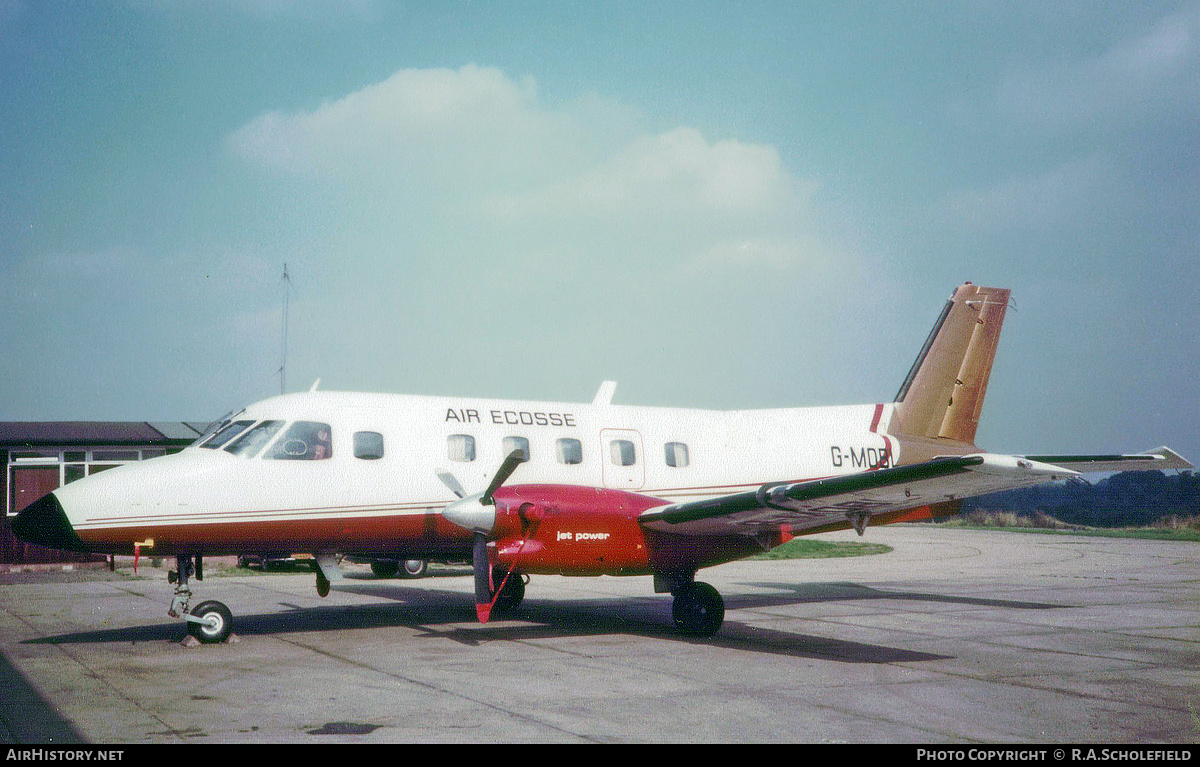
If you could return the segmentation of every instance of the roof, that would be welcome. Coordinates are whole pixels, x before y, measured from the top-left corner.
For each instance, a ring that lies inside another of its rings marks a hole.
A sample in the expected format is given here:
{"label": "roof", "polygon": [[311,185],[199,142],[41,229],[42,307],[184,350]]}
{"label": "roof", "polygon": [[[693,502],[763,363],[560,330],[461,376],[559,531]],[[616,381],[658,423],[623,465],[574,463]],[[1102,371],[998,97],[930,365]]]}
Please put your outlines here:
{"label": "roof", "polygon": [[49,445],[188,444],[194,441],[202,431],[194,425],[182,422],[137,422],[55,421],[51,422],[0,422],[0,447]]}

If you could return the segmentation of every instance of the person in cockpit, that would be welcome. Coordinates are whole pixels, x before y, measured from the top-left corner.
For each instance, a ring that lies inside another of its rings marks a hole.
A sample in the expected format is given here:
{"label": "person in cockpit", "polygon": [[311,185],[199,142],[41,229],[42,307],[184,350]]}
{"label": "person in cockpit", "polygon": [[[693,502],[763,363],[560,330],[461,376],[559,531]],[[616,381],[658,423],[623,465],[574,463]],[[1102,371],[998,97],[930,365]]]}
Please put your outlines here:
{"label": "person in cockpit", "polygon": [[312,459],[319,460],[331,457],[331,445],[329,428],[325,427],[318,430],[312,446]]}

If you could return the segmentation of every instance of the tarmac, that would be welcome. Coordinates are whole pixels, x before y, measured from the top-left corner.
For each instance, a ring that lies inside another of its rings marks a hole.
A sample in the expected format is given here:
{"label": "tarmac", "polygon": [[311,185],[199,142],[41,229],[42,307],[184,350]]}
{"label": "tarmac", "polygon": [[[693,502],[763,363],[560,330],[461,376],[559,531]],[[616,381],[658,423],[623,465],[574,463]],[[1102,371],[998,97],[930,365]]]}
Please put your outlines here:
{"label": "tarmac", "polygon": [[[442,565],[420,580],[376,579],[358,566],[322,600],[309,573],[216,575],[194,584],[195,602],[218,598],[233,610],[235,642],[186,648],[184,624],[165,615],[172,595],[163,569],[141,567],[139,578],[102,569],[0,575],[0,744],[67,744],[428,742],[432,743],[667,742],[994,744],[1196,744],[1200,738],[1200,544],[977,531],[923,525],[868,529],[865,540],[893,546],[889,554],[854,558],[735,562],[701,572],[726,598],[726,622],[714,638],[684,638],[673,631],[669,595],[654,595],[650,578],[533,576],[516,617],[483,625],[475,622],[470,568]],[[848,532],[820,536],[832,540],[858,540]]]}

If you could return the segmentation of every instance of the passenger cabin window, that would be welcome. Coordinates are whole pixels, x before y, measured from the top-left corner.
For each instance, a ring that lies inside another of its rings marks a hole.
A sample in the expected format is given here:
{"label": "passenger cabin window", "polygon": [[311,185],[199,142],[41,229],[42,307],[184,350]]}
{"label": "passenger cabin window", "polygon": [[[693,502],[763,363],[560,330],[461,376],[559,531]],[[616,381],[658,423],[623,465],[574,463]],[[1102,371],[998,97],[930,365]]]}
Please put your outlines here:
{"label": "passenger cabin window", "polygon": [[360,431],[354,433],[354,454],[357,459],[372,460],[383,458],[384,453],[384,444],[382,434],[370,431]]}
{"label": "passenger cabin window", "polygon": [[265,446],[284,424],[283,420],[268,420],[259,423],[229,444],[225,450],[231,453],[248,458],[253,457]]}
{"label": "passenger cabin window", "polygon": [[264,456],[265,459],[291,460],[323,460],[332,457],[332,445],[329,425],[325,423],[298,421],[291,425]]}
{"label": "passenger cabin window", "polygon": [[556,441],[556,456],[559,463],[571,465],[582,463],[583,458],[581,442],[577,439],[571,438],[561,438]]}
{"label": "passenger cabin window", "polygon": [[669,442],[665,444],[665,459],[667,466],[679,468],[688,466],[689,462],[689,454],[688,447],[685,443],[677,442]]}
{"label": "passenger cabin window", "polygon": [[612,440],[610,443],[610,459],[613,465],[622,466],[630,466],[636,463],[636,454],[634,442],[626,440]]}
{"label": "passenger cabin window", "polygon": [[503,438],[503,455],[506,457],[515,450],[522,451],[524,456],[523,460],[527,462],[530,458],[529,440],[526,438],[513,436]]}
{"label": "passenger cabin window", "polygon": [[447,440],[448,456],[450,460],[461,462],[467,462],[474,461],[476,456],[475,443],[475,438],[469,435],[454,434],[448,436]]}
{"label": "passenger cabin window", "polygon": [[240,420],[231,423],[224,427],[219,429],[209,438],[199,446],[211,449],[216,449],[221,447],[254,423],[254,420]]}

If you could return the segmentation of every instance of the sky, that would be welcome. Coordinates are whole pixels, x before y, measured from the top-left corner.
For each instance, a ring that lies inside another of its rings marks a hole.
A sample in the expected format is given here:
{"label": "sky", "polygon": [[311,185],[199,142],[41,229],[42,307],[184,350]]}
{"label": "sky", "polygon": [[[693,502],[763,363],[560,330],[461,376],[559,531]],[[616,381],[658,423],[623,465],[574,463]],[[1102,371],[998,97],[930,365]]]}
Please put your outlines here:
{"label": "sky", "polygon": [[1200,2],[566,2],[183,0],[0,1],[0,420],[204,421],[282,390],[330,389],[589,402],[602,380],[618,380],[615,403],[728,409],[891,402],[945,300],[962,281],[1013,289],[976,443],[997,453],[1129,452],[1167,444],[1196,461],[1200,448]]}

